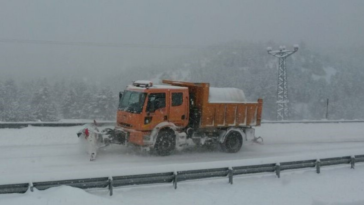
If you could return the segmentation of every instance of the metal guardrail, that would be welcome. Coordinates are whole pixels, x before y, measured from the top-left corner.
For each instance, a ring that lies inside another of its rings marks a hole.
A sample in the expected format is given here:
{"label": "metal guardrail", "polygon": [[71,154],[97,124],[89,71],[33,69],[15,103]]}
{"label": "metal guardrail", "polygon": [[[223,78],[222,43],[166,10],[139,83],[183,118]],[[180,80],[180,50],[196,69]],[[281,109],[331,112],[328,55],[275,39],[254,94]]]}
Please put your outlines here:
{"label": "metal guardrail", "polygon": [[39,190],[44,190],[53,187],[57,186],[66,185],[83,189],[92,188],[104,188],[109,186],[109,178],[107,177],[104,177],[100,178],[93,178],[85,179],[67,180],[57,181],[43,182],[39,182],[33,183],[32,187],[30,188],[35,188]]}
{"label": "metal guardrail", "polygon": [[169,183],[173,182],[174,178],[174,173],[172,172],[164,172],[166,173],[146,174],[136,175],[120,176],[112,177],[113,179],[113,186],[116,187],[131,185],[153,184],[156,183]]}
{"label": "metal guardrail", "polygon": [[354,156],[349,156],[330,158],[297,161],[265,164],[245,166],[228,167],[208,169],[192,170],[147,174],[131,175],[110,177],[106,177],[79,179],[41,182],[14,184],[0,185],[0,194],[19,193],[24,193],[30,190],[31,192],[35,188],[39,190],[44,190],[53,187],[64,185],[85,189],[96,188],[108,188],[110,192],[110,197],[113,193],[113,188],[132,185],[140,185],[160,183],[173,183],[173,187],[177,190],[177,184],[183,181],[190,180],[195,180],[207,178],[214,178],[218,177],[222,178],[227,177],[230,184],[233,184],[233,179],[235,175],[262,173],[266,172],[275,173],[278,178],[280,178],[280,173],[285,170],[301,169],[306,168],[315,168],[317,173],[320,174],[322,166],[329,166],[343,164],[350,164],[350,168],[354,168],[356,163],[364,162],[364,155],[358,155]]}
{"label": "metal guardrail", "polygon": [[311,124],[320,123],[324,124],[331,123],[364,123],[364,120],[294,120],[290,121],[286,120],[287,121],[262,121],[262,124],[291,124],[295,123],[304,124]]}
{"label": "metal guardrail", "polygon": [[0,128],[21,128],[30,126],[45,127],[67,127],[74,126],[83,125],[86,123],[0,123]]}
{"label": "metal guardrail", "polygon": [[[30,126],[41,127],[64,127],[79,126],[92,123],[92,121],[86,122],[71,122],[67,123],[63,122],[18,122],[1,122],[0,124],[0,128],[21,128]],[[111,125],[115,124],[115,121],[100,121],[102,122],[97,122],[98,125]]]}
{"label": "metal guardrail", "polygon": [[0,194],[4,194],[17,193],[23,193],[27,192],[28,188],[29,190],[30,184],[28,183],[23,183],[21,184],[12,184],[4,185],[0,185]]}

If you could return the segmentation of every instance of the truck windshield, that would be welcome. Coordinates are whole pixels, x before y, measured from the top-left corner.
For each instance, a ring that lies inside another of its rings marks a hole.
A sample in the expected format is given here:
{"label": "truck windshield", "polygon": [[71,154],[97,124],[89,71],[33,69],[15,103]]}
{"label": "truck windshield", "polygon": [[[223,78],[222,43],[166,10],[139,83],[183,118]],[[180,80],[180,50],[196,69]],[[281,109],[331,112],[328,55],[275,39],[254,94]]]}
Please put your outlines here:
{"label": "truck windshield", "polygon": [[142,111],[144,102],[146,97],[146,93],[131,91],[125,91],[122,97],[119,102],[119,110],[122,110],[127,112],[136,113],[141,113]]}

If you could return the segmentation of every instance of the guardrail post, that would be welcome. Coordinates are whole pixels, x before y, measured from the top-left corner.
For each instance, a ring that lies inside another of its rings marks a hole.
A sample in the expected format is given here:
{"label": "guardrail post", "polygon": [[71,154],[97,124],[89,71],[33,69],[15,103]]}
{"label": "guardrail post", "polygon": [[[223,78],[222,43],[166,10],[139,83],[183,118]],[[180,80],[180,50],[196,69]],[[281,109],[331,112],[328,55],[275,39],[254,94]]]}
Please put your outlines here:
{"label": "guardrail post", "polygon": [[174,171],[174,180],[173,181],[174,189],[177,189],[178,176],[176,171],[175,173]]}
{"label": "guardrail post", "polygon": [[275,171],[278,178],[280,178],[280,170],[281,172],[280,168],[280,164],[278,162],[275,167]]}
{"label": "guardrail post", "polygon": [[111,177],[109,177],[109,178],[108,182],[109,180],[108,188],[110,192],[110,196],[114,195],[113,194],[113,178]]}
{"label": "guardrail post", "polygon": [[355,161],[355,156],[351,156],[351,162],[350,160],[351,168],[352,169],[356,168],[355,167],[355,163],[356,159]]}
{"label": "guardrail post", "polygon": [[316,173],[319,174],[320,174],[320,160],[317,160],[316,163]]}
{"label": "guardrail post", "polygon": [[32,182],[29,183],[29,188],[32,193],[34,191],[34,187]]}
{"label": "guardrail post", "polygon": [[229,182],[231,184],[233,184],[233,168],[229,168],[228,172]]}

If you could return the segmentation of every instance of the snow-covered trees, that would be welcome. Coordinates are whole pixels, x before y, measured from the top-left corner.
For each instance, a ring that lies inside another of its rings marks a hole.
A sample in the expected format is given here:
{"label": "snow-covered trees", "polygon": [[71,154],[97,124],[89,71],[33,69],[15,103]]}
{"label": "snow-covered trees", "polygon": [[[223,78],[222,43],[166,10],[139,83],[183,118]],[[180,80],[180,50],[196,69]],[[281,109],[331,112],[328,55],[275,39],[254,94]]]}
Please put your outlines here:
{"label": "snow-covered trees", "polygon": [[109,116],[116,116],[116,105],[117,99],[110,89],[111,88],[106,88],[101,90],[100,90],[97,95],[96,95],[92,105],[93,111],[93,115],[101,117],[101,119],[107,119],[111,117]]}
{"label": "snow-covered trees", "polygon": [[117,100],[115,96],[109,87],[97,91],[97,89],[89,89],[86,85],[80,84],[74,84],[75,89],[70,89],[66,94],[62,102],[61,107],[63,118],[68,119],[101,119],[105,120],[109,119],[113,119],[116,113]]}
{"label": "snow-covered trees", "polygon": [[[364,55],[364,50],[346,51],[339,50],[335,53],[313,52],[308,47],[303,44],[298,52],[287,60],[288,78],[288,92],[290,103],[290,119],[321,119],[325,118],[326,110],[326,99],[329,99],[329,119],[364,119],[364,109],[360,109],[361,105],[364,100],[363,81],[364,76],[363,63],[360,59],[359,55]],[[174,79],[177,80],[187,80],[195,82],[209,82],[212,86],[219,87],[235,87],[243,89],[248,99],[254,101],[261,96],[264,100],[263,119],[270,120],[275,120],[277,106],[276,102],[277,88],[277,60],[266,53],[266,47],[271,46],[277,48],[280,46],[272,42],[268,44],[254,43],[232,42],[201,50],[194,53],[192,57],[188,57],[177,63],[172,63],[167,66],[170,70],[158,76],[165,78],[173,79],[173,75],[167,73],[172,73],[171,69],[178,71],[189,71],[189,79]],[[351,56],[356,56],[355,59]]]}
{"label": "snow-covered trees", "polygon": [[0,82],[0,121],[33,121],[34,118],[30,103],[30,99],[29,99],[32,95],[27,89],[23,89],[17,85],[15,81],[10,78],[3,83]]}
{"label": "snow-covered trees", "polygon": [[46,82],[39,90],[39,91],[35,93],[31,102],[33,114],[36,120],[43,121],[56,121],[58,118],[58,114],[56,105],[52,100],[51,94],[49,90],[49,86]]}
{"label": "snow-covered trees", "polygon": [[3,114],[5,110],[5,106],[4,102],[5,104],[3,97],[4,99],[4,91],[5,93],[2,82],[0,80],[0,121],[4,121],[3,116],[5,115]]}
{"label": "snow-covered trees", "polygon": [[1,99],[3,106],[2,119],[5,121],[17,121],[17,119],[19,115],[19,105],[17,101],[18,93],[18,88],[13,79],[8,79],[4,84],[2,94],[2,101]]}
{"label": "snow-covered trees", "polygon": [[116,113],[116,107],[118,103],[116,96],[109,87],[99,89],[95,86],[84,83],[75,82],[71,82],[67,84],[64,80],[56,82],[52,85],[44,79],[34,82],[24,82],[18,85],[14,80],[10,79],[0,83],[0,121],[55,121],[61,119],[93,119],[114,120]]}
{"label": "snow-covered trees", "polygon": [[63,115],[63,118],[68,119],[73,119],[77,118],[77,107],[78,109],[77,102],[77,97],[75,91],[72,89],[70,89],[66,94],[64,97],[64,99],[59,99],[62,100],[61,106],[61,110]]}
{"label": "snow-covered trees", "polygon": [[[264,101],[263,120],[275,120],[277,106],[276,102],[277,88],[277,60],[266,53],[266,46],[279,47],[272,42],[268,44],[234,42],[199,50],[186,57],[182,57],[171,63],[133,68],[118,75],[110,77],[105,76],[105,80],[95,83],[82,80],[73,81],[62,79],[48,83],[44,80],[29,82],[18,83],[11,79],[0,81],[0,121],[19,121],[69,119],[103,119],[114,120],[118,103],[117,94],[134,80],[143,79],[153,80],[155,84],[161,79],[168,79],[199,82],[208,82],[215,87],[234,87],[243,89],[248,100],[254,101],[261,97]],[[364,109],[360,109],[364,98],[364,75],[363,64],[360,57],[364,54],[364,50],[356,50],[351,53],[349,49],[344,52],[340,49],[336,54],[332,51],[329,57],[310,51],[308,46],[301,45],[300,50],[294,55],[287,59],[289,98],[291,119],[324,119],[326,112],[326,99],[329,99],[329,119],[364,119]]]}

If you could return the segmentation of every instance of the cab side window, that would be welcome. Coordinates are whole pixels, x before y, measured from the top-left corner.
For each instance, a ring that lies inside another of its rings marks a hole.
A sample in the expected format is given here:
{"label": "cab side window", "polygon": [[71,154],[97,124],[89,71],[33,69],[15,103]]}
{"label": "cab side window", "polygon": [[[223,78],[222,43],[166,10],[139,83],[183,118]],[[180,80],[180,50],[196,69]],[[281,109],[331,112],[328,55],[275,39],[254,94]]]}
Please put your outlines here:
{"label": "cab side window", "polygon": [[146,111],[149,112],[153,112],[158,109],[166,107],[166,97],[165,93],[150,93],[148,97],[147,107]]}
{"label": "cab side window", "polygon": [[172,106],[178,106],[182,105],[183,101],[183,93],[172,93]]}

